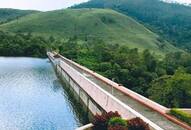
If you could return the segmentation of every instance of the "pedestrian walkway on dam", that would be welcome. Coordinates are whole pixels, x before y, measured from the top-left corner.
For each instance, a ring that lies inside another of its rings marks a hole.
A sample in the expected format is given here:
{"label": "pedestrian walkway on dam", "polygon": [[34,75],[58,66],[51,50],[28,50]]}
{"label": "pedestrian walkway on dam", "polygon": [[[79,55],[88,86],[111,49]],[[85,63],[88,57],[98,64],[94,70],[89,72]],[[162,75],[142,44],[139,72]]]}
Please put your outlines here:
{"label": "pedestrian walkway on dam", "polygon": [[87,78],[111,94],[121,101],[129,106],[154,123],[162,128],[162,129],[167,130],[185,130],[185,129],[178,125],[172,122],[159,113],[155,111],[154,110],[149,108],[135,100],[127,95],[107,84],[105,82],[98,79],[92,75],[73,64],[69,62],[65,59],[62,58],[62,60],[76,70],[80,73],[84,75]]}

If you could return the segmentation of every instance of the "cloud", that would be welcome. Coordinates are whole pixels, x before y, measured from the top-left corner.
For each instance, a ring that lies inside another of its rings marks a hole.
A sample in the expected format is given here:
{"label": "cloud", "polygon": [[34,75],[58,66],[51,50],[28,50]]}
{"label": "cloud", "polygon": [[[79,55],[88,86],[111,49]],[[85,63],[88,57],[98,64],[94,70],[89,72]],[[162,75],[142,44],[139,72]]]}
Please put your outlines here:
{"label": "cloud", "polygon": [[89,0],[0,0],[0,8],[8,8],[25,9],[42,10],[44,11],[60,9],[69,7],[75,4],[77,4],[88,1]]}

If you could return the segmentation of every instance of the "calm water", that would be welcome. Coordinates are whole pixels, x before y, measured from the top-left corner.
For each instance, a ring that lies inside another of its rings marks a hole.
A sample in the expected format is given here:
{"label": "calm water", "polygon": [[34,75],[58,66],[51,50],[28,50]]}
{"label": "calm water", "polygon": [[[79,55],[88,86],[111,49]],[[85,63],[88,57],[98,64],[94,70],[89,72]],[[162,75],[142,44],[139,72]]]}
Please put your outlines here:
{"label": "calm water", "polygon": [[0,58],[0,130],[73,130],[81,125],[79,118],[79,116],[74,108],[73,108],[71,103],[66,92],[61,85],[58,80],[51,65],[47,59],[27,58]]}

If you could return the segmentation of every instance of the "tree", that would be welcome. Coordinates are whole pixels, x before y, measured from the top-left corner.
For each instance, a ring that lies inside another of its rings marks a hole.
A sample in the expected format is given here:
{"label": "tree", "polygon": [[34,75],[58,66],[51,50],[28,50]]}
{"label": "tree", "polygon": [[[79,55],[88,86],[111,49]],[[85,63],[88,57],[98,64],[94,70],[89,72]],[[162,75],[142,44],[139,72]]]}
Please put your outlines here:
{"label": "tree", "polygon": [[61,54],[70,59],[76,60],[78,57],[78,47],[77,40],[76,40],[72,38],[70,38],[70,39],[62,44],[59,48]]}
{"label": "tree", "polygon": [[178,107],[186,108],[190,108],[191,106],[191,100],[187,100],[190,99],[191,99],[191,74],[189,74],[185,73],[182,69],[180,69],[176,71],[175,75],[171,76],[164,76],[152,82],[151,87],[148,92],[150,96],[148,97],[159,103],[168,107],[175,107],[180,108]]}
{"label": "tree", "polygon": [[144,63],[146,66],[148,71],[153,72],[157,71],[156,70],[157,64],[157,62],[155,58],[149,51],[150,50],[145,50],[143,53],[143,57]]}

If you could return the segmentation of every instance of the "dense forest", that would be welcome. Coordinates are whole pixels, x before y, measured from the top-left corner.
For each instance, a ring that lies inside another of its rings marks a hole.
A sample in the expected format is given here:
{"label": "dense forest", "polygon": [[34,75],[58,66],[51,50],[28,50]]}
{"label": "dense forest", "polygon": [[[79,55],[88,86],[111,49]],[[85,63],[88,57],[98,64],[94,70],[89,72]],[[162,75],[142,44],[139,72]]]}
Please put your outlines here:
{"label": "dense forest", "polygon": [[75,6],[72,8],[110,8],[125,14],[132,17],[142,23],[147,27],[151,29],[152,31],[157,33],[165,39],[172,43],[176,46],[182,48],[186,50],[191,51],[191,23],[190,25],[191,17],[191,7],[178,4],[176,4],[166,3],[159,0],[90,0],[89,2],[80,4],[80,5]]}
{"label": "dense forest", "polygon": [[38,36],[34,36],[30,33],[26,34],[15,34],[0,32],[0,56],[21,56],[46,57],[46,51],[51,49],[52,50],[56,50],[66,57],[75,61],[125,86],[130,89],[131,89],[164,105],[168,107],[191,107],[191,100],[185,100],[191,98],[191,90],[190,86],[191,82],[191,54],[180,52],[172,53],[168,54],[161,60],[152,53],[147,50],[140,52],[136,49],[129,49],[126,45],[112,44],[113,45],[106,44],[101,40],[95,39],[92,41],[87,41],[83,44],[78,41],[76,36],[63,41],[57,39],[53,37],[45,38]]}

